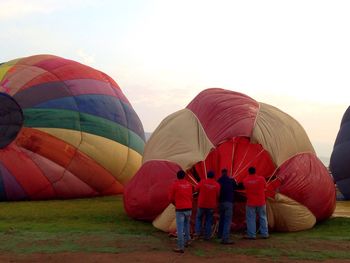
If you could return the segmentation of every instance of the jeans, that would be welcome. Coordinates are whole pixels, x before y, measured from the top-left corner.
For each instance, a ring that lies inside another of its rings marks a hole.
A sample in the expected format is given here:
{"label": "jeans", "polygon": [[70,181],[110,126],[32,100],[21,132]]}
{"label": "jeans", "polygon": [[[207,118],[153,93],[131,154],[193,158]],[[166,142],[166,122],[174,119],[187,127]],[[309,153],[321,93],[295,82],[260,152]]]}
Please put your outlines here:
{"label": "jeans", "polygon": [[262,205],[264,206],[246,206],[246,213],[247,231],[247,235],[250,237],[255,238],[257,233],[256,228],[256,215],[257,213],[259,217],[260,233],[263,237],[268,237],[269,235],[268,230],[268,226],[266,212],[266,205]]}
{"label": "jeans", "polygon": [[195,228],[195,232],[198,236],[201,234],[202,230],[202,222],[204,216],[205,218],[205,229],[204,238],[206,239],[210,239],[212,231],[213,216],[214,210],[215,209],[209,208],[198,208],[196,216]]}
{"label": "jeans", "polygon": [[184,250],[184,247],[186,243],[190,240],[190,220],[192,211],[190,210],[186,210],[188,211],[176,211],[176,217],[177,237],[178,235],[177,244],[178,248]]}
{"label": "jeans", "polygon": [[233,212],[233,203],[231,202],[221,202],[219,205],[219,210],[220,214],[219,223],[218,236],[220,239],[221,237],[223,241],[228,241],[230,236],[230,232],[232,220]]}

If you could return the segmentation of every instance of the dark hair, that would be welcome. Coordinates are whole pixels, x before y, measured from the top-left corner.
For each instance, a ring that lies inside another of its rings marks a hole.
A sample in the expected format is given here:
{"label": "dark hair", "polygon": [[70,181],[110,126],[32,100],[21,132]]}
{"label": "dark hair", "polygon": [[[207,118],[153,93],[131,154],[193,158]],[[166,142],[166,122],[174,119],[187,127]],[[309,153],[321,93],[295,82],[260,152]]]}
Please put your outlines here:
{"label": "dark hair", "polygon": [[186,174],[183,170],[179,170],[177,173],[177,178],[180,179],[184,179]]}
{"label": "dark hair", "polygon": [[227,171],[228,172],[226,168],[225,168],[221,170],[222,175],[227,175]]}
{"label": "dark hair", "polygon": [[255,167],[249,167],[248,172],[250,174],[255,174],[256,172],[256,171]]}
{"label": "dark hair", "polygon": [[207,174],[207,178],[214,178],[215,175],[213,171],[209,171]]}

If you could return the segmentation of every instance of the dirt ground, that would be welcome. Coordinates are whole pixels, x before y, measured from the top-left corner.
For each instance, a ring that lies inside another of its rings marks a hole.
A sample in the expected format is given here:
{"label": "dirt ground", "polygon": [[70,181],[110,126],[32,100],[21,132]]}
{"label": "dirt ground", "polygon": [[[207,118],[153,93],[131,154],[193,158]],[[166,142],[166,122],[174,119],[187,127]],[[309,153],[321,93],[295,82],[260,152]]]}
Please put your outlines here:
{"label": "dirt ground", "polygon": [[[231,245],[222,245],[215,241],[209,241],[197,240],[182,254],[172,252],[176,241],[170,238],[163,243],[161,248],[152,246],[146,243],[141,246],[137,244],[137,251],[124,252],[120,253],[92,253],[88,252],[84,253],[57,253],[45,254],[41,253],[27,254],[0,254],[0,262],[17,262],[21,263],[38,262],[62,263],[76,262],[91,263],[140,262],[165,263],[205,263],[214,262],[218,263],[247,262],[255,263],[278,262],[288,263],[295,262],[303,262],[308,263],[321,261],[301,260],[290,259],[286,257],[268,258],[244,255],[235,252],[235,250],[251,248],[259,249],[276,247],[285,249],[291,251],[295,250],[298,251],[306,247],[318,251],[325,249],[340,250],[350,250],[350,244],[342,243],[331,243],[328,241],[319,241],[307,244],[293,243],[281,244],[280,239],[272,237],[267,240],[260,239],[256,240],[245,240],[240,237],[235,237],[235,244]],[[343,263],[350,263],[350,260],[327,260],[321,262],[326,263],[334,262]],[[116,240],[112,246],[125,248],[126,244]]]}
{"label": "dirt ground", "polygon": [[168,252],[153,252],[139,253],[117,254],[96,254],[74,253],[68,253],[44,255],[38,254],[27,256],[0,255],[0,262],[52,262],[56,263],[69,262],[82,262],[86,263],[101,262],[107,263],[124,262],[142,262],[165,263],[169,262],[173,263],[177,262],[186,263],[190,263],[203,262],[201,263],[212,262],[222,263],[229,262],[267,262],[258,260],[253,257],[241,256],[227,256],[216,258],[201,258],[188,254],[178,255]]}
{"label": "dirt ground", "polygon": [[[190,253],[178,254],[170,252],[135,252],[131,253],[112,254],[100,253],[69,253],[47,254],[16,255],[6,254],[8,255],[0,255],[0,262],[18,262],[22,263],[37,262],[67,263],[72,262],[95,263],[136,262],[168,263],[207,263],[211,262],[220,263],[244,262],[255,263],[277,262],[286,263],[292,262],[299,263],[303,262],[306,263],[319,262],[321,261],[302,260],[280,259],[279,260],[261,259],[251,256],[228,254],[223,254],[216,257],[204,257],[196,256]],[[327,260],[321,262],[326,263],[335,262],[342,263],[350,263],[350,260]]]}
{"label": "dirt ground", "polygon": [[52,254],[48,255],[36,254],[28,256],[23,256],[1,255],[0,258],[0,262],[51,262],[55,263],[70,262],[76,262],[93,263],[102,262],[106,263],[125,262],[136,262],[171,263],[179,262],[184,263],[193,263],[200,262],[204,263],[209,262],[216,262],[220,263],[231,262],[267,262],[265,261],[259,261],[253,257],[241,256],[221,256],[218,258],[204,258],[192,255],[187,253],[179,255],[171,252],[145,252],[147,253],[133,252],[135,253],[119,254],[104,254],[100,253],[98,254],[72,253]]}

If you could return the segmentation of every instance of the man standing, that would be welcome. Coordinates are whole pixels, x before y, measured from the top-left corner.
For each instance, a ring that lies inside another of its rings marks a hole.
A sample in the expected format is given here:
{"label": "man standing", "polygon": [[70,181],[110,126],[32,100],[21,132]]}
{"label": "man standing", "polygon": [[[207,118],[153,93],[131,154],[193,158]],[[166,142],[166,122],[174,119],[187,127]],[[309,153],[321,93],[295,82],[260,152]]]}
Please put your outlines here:
{"label": "man standing", "polygon": [[237,185],[233,178],[230,178],[227,173],[227,169],[222,169],[221,176],[218,181],[221,187],[219,202],[219,208],[220,214],[218,234],[218,238],[222,238],[221,243],[224,244],[233,244],[233,242],[230,238],[230,232],[232,220],[233,213],[234,191],[237,187]]}
{"label": "man standing", "polygon": [[247,234],[246,239],[256,239],[256,215],[257,213],[259,218],[260,232],[261,236],[265,239],[269,237],[268,228],[267,218],[266,213],[266,203],[265,196],[266,182],[264,177],[256,175],[256,171],[255,167],[250,167],[248,170],[249,175],[243,180],[243,184],[245,188],[247,197],[246,212]]}
{"label": "man standing", "polygon": [[214,179],[214,172],[210,171],[207,175],[207,179],[203,179],[196,187],[196,191],[199,191],[198,204],[195,226],[195,234],[198,238],[202,231],[202,222],[204,216],[204,226],[205,224],[204,233],[204,239],[209,240],[211,236],[212,232],[212,228],[214,209],[216,209],[219,195],[220,191],[220,186]]}
{"label": "man standing", "polygon": [[178,236],[177,243],[177,247],[172,251],[179,253],[184,253],[184,248],[190,241],[190,221],[192,210],[192,201],[193,187],[185,178],[186,173],[182,170],[177,171],[177,180],[172,185],[169,192],[169,198],[170,202],[174,204],[176,208],[176,216],[177,238]]}

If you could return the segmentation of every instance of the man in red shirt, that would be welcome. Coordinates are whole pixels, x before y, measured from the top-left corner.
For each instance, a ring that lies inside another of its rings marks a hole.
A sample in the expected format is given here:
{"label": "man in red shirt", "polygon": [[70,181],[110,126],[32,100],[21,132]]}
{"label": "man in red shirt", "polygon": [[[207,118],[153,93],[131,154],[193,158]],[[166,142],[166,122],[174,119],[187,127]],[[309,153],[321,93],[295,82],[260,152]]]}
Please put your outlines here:
{"label": "man in red shirt", "polygon": [[266,182],[264,177],[256,175],[256,171],[255,167],[250,167],[248,170],[249,175],[243,180],[243,184],[246,191],[247,200],[246,207],[247,236],[244,237],[250,239],[256,239],[256,214],[258,214],[259,220],[260,229],[260,233],[264,239],[269,237],[268,226],[266,212],[266,203],[265,196]]}
{"label": "man in red shirt", "polygon": [[215,181],[214,176],[214,172],[210,171],[207,175],[207,179],[203,179],[196,187],[196,191],[199,191],[198,204],[195,227],[195,234],[198,238],[202,231],[202,225],[203,217],[205,217],[204,224],[205,225],[204,238],[205,240],[209,240],[211,236],[214,210],[217,206],[220,193],[220,184]]}
{"label": "man in red shirt", "polygon": [[172,185],[169,192],[169,201],[175,205],[176,209],[176,217],[177,237],[178,235],[177,244],[177,248],[174,249],[174,252],[180,253],[184,253],[184,248],[190,241],[190,221],[192,210],[192,203],[193,187],[185,178],[186,173],[182,170],[177,172],[177,180]]}

